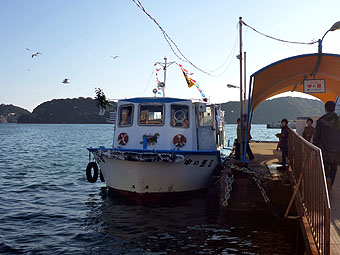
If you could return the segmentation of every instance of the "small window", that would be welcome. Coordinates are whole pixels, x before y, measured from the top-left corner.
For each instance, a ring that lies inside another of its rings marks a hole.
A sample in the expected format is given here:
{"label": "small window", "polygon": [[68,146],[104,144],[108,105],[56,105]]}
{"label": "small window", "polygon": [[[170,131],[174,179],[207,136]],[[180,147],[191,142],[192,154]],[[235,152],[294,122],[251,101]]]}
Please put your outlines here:
{"label": "small window", "polygon": [[171,121],[170,125],[173,127],[189,128],[189,107],[185,105],[171,105]]}
{"label": "small window", "polygon": [[163,105],[152,105],[148,104],[150,105],[140,105],[139,124],[142,125],[163,125]]}
{"label": "small window", "polygon": [[120,107],[119,116],[119,126],[128,126],[132,125],[133,107],[132,105],[125,105]]}
{"label": "small window", "polygon": [[213,126],[213,117],[212,110],[211,106],[207,106],[205,112],[200,112],[199,115],[199,120],[200,126]]}

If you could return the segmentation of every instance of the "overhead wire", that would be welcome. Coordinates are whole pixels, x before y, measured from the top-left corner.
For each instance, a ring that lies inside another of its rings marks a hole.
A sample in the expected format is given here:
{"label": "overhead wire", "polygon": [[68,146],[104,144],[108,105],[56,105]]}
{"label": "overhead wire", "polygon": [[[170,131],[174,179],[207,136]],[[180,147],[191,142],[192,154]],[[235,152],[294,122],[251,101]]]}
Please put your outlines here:
{"label": "overhead wire", "polygon": [[153,70],[149,78],[145,88],[142,95],[144,95],[146,90],[149,85],[151,79],[154,73],[155,69],[154,67]]}
{"label": "overhead wire", "polygon": [[310,45],[314,44],[318,41],[312,40],[313,41],[306,43],[308,42],[304,42],[290,41],[281,39],[270,36],[259,31],[249,25],[243,21],[242,20],[242,24],[248,27],[257,33],[258,33],[268,38],[282,42],[295,44],[299,44]]}
{"label": "overhead wire", "polygon": [[[221,74],[217,75],[212,74],[212,72],[215,72],[223,67],[228,60],[232,53],[233,52],[235,52],[236,47],[236,43],[234,43],[234,46],[227,58],[223,63],[222,65],[215,69],[210,71],[206,71],[192,63],[189,59],[185,56],[177,45],[171,38],[158,22],[158,21],[149,14],[139,0],[132,0],[138,8],[144,12],[158,27],[161,31],[163,35],[163,36],[170,48],[174,55],[180,60],[189,64],[201,72],[206,74],[210,76],[216,77],[220,76],[227,71],[230,65],[231,61],[229,63],[227,67]],[[311,45],[316,43],[317,41],[313,40],[310,42],[304,42],[290,41],[277,38],[270,36],[259,31],[254,28],[243,21],[241,21],[243,25],[244,25],[256,32],[268,38],[282,42],[287,43],[298,44]],[[237,41],[236,39],[235,42]]]}
{"label": "overhead wire", "polygon": [[230,57],[230,60],[228,64],[224,70],[220,73],[216,75],[213,76],[215,77],[219,77],[223,75],[229,68],[231,64],[234,59],[233,60],[233,56],[235,56],[235,53],[238,40],[238,39],[237,35],[232,49],[229,54],[227,58],[222,65],[218,68],[212,71],[208,71],[210,72],[214,72],[222,68]]}
{"label": "overhead wire", "polygon": [[[145,9],[139,0],[132,0],[136,5],[136,6],[144,12],[159,28],[163,34],[164,37],[170,47],[170,48],[176,57],[180,59],[181,61],[189,63],[192,66],[196,69],[208,75],[213,76],[215,76],[204,70],[200,68],[194,64],[187,58],[184,55],[177,45],[170,37],[166,32],[160,25],[157,21],[157,20],[152,17]],[[173,47],[174,46],[178,52],[182,57],[179,56],[175,51]],[[172,42],[173,46],[171,44]]]}

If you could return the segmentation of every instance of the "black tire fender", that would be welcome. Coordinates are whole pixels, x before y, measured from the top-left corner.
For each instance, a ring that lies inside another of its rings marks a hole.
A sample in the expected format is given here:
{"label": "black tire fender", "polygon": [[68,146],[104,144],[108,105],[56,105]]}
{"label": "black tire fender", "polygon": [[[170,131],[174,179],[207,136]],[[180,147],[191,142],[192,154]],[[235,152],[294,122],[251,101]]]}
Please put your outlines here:
{"label": "black tire fender", "polygon": [[[93,183],[95,183],[97,181],[98,177],[98,167],[96,163],[97,162],[89,162],[86,169],[86,177],[88,181],[88,182]],[[92,173],[92,168],[93,170],[93,176]]]}

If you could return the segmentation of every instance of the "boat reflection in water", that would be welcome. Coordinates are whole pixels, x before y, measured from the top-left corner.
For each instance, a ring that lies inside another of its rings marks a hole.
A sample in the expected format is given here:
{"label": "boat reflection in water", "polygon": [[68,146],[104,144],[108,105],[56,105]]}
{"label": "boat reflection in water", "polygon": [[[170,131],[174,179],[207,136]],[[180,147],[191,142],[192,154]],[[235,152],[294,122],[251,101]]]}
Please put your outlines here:
{"label": "boat reflection in water", "polygon": [[[281,223],[269,218],[252,220],[241,216],[225,219],[221,222],[213,221],[206,216],[206,200],[205,195],[200,194],[185,200],[175,201],[147,206],[140,206],[128,203],[124,197],[120,196],[106,188],[101,188],[100,194],[91,194],[86,204],[90,209],[89,221],[87,225],[98,229],[97,245],[105,247],[100,254],[228,254],[295,254],[295,240],[292,233],[284,233],[284,228]],[[111,240],[120,240],[114,242]]]}

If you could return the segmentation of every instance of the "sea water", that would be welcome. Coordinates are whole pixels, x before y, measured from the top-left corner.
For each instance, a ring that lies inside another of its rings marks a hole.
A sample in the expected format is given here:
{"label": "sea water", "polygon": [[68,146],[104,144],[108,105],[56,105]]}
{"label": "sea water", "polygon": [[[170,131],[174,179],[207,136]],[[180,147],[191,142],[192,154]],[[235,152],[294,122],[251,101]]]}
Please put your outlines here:
{"label": "sea water", "polygon": [[[227,223],[219,224],[208,219],[205,212],[205,197],[197,197],[184,201],[152,207],[131,205],[117,198],[106,189],[105,184],[98,181],[94,184],[86,182],[85,171],[88,160],[87,147],[111,146],[113,137],[113,125],[56,125],[34,124],[0,124],[0,254],[169,254],[295,254],[295,244],[287,234],[283,234],[273,223],[267,222],[251,226],[226,220]],[[275,135],[279,130],[267,130],[264,125],[252,125],[252,135],[254,140],[276,140]],[[236,125],[226,125],[226,136],[228,140],[234,140],[236,132]]]}

